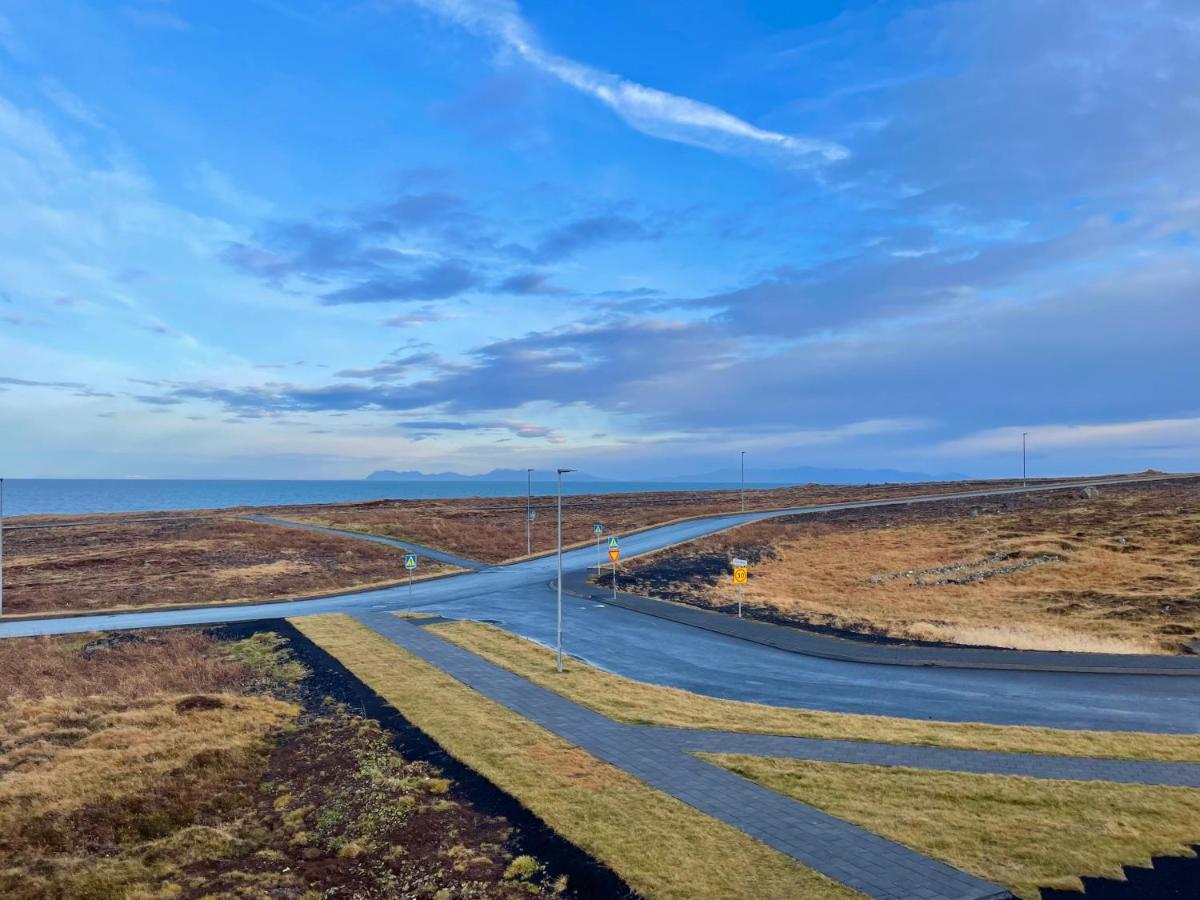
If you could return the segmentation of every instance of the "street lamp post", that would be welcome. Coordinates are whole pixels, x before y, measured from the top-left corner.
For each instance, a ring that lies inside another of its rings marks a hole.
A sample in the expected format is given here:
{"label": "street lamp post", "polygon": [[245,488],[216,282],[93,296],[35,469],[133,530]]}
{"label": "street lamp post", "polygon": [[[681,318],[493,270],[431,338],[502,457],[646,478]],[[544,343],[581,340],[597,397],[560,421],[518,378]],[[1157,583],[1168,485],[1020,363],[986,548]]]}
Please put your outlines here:
{"label": "street lamp post", "polygon": [[741,512],[745,513],[745,497],[744,493],[745,489],[745,472],[744,463],[746,451],[740,451],[741,469],[740,505]]}
{"label": "street lamp post", "polygon": [[563,668],[562,631],[562,504],[562,475],[576,470],[559,467],[557,471],[557,577],[556,581],[557,593],[557,648],[556,652],[557,662],[557,671],[562,674]]}
{"label": "street lamp post", "polygon": [[1022,432],[1022,475],[1023,487],[1027,485],[1027,467],[1026,460],[1027,432]]}
{"label": "street lamp post", "polygon": [[527,541],[527,555],[532,555],[531,534],[532,521],[531,510],[531,478],[532,468],[527,468],[527,500],[526,519]]}

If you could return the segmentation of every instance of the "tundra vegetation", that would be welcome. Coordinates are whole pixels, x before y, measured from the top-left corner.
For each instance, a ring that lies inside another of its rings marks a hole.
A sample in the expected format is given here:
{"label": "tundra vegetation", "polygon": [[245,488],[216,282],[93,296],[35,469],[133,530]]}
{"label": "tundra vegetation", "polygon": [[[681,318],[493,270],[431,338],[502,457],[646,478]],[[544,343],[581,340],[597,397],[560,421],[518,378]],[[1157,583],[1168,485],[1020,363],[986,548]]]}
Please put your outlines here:
{"label": "tundra vegetation", "polygon": [[400,757],[379,725],[317,695],[281,636],[267,632],[227,640],[192,630],[7,640],[0,656],[0,895],[9,898],[198,897],[322,897],[330,890],[346,896],[511,897],[552,896],[565,888],[548,880],[540,863],[516,852],[512,825],[471,806],[436,766]]}
{"label": "tundra vegetation", "polygon": [[729,560],[736,555],[750,560],[750,580],[743,590],[747,614],[775,621],[889,638],[1030,649],[1139,653],[1176,653],[1200,636],[1200,478],[823,513],[755,523],[632,561],[624,567],[626,590],[714,609],[731,610],[738,597],[730,578]]}
{"label": "tundra vegetation", "polygon": [[[431,500],[383,500],[366,503],[273,508],[272,514],[322,525],[418,542],[484,562],[497,563],[526,556],[526,497]],[[738,490],[681,491],[574,495],[563,497],[563,530],[565,546],[585,546],[594,540],[592,525],[604,523],[607,534],[623,534],[687,517],[735,513],[741,508]],[[963,482],[874,485],[810,485],[746,490],[746,509],[761,510],[1011,486],[1020,482]],[[536,514],[532,529],[533,553],[552,551],[556,541],[556,498],[538,495],[532,499]]]}
{"label": "tundra vegetation", "polygon": [[[280,599],[392,584],[406,579],[403,550],[381,544],[245,520],[231,515],[193,518],[105,517],[81,526],[5,529],[5,613],[30,614],[181,604],[197,604]],[[420,576],[453,571],[453,567],[421,559]]]}

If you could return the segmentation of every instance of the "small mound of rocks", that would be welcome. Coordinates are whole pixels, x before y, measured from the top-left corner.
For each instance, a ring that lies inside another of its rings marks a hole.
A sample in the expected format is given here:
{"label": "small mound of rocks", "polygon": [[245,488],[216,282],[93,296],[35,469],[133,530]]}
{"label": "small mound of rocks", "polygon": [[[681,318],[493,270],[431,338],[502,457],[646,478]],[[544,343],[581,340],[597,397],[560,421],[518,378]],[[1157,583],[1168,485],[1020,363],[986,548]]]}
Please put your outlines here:
{"label": "small mound of rocks", "polygon": [[1021,557],[1014,553],[998,552],[979,560],[948,565],[934,568],[871,576],[864,581],[869,584],[877,584],[904,579],[910,580],[915,586],[935,586],[976,583],[995,577],[1023,572],[1044,564],[1063,561],[1063,556],[1046,552],[1033,557]]}

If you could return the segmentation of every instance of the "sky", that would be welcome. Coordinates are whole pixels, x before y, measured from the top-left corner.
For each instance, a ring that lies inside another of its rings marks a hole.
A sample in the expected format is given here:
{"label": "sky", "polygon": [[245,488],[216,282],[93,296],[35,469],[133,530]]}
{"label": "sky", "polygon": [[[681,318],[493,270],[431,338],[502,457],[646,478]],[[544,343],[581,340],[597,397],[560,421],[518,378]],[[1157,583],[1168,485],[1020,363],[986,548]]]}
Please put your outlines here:
{"label": "sky", "polygon": [[985,476],[1020,474],[1022,433],[1028,433],[1030,474],[1200,469],[1200,9],[1193,0],[957,0],[950,2],[707,0],[121,0],[9,0],[0,7],[0,476],[359,478],[378,468],[465,471],[562,465],[623,479],[733,469],[745,449],[748,470],[793,466],[872,467]]}

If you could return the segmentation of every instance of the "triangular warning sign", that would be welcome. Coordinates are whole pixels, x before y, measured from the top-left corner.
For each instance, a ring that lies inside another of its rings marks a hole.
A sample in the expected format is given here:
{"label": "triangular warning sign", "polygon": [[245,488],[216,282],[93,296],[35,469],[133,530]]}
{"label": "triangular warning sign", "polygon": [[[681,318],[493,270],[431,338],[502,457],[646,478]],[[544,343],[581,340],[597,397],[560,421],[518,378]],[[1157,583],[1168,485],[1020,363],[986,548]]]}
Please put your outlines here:
{"label": "triangular warning sign", "polygon": [[614,536],[609,538],[608,545],[609,549],[618,549],[620,545],[619,540],[617,537]]}

